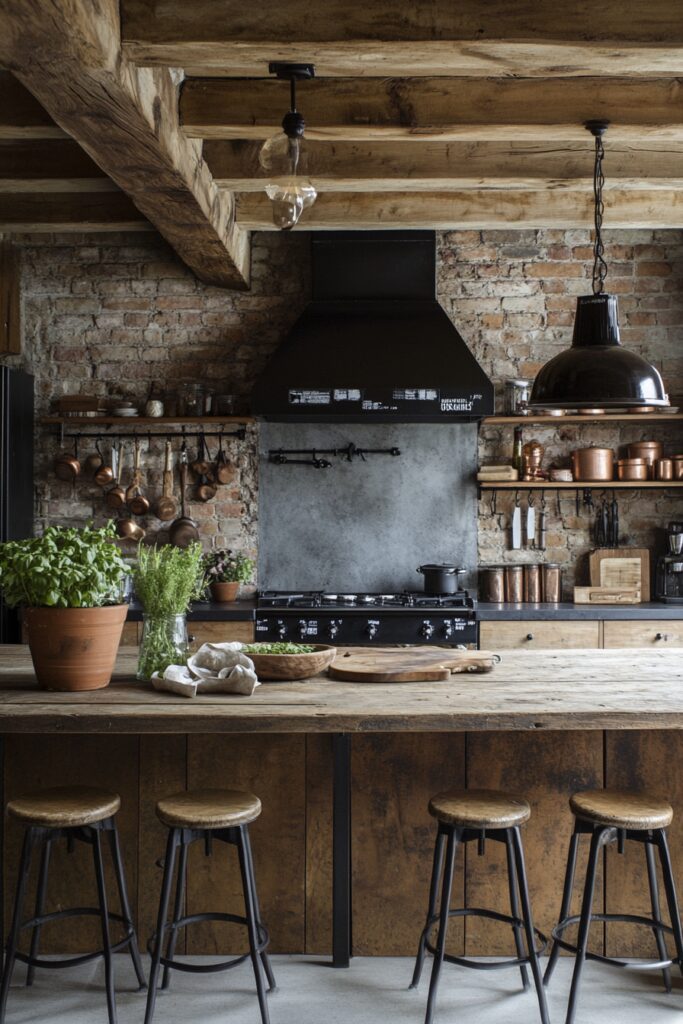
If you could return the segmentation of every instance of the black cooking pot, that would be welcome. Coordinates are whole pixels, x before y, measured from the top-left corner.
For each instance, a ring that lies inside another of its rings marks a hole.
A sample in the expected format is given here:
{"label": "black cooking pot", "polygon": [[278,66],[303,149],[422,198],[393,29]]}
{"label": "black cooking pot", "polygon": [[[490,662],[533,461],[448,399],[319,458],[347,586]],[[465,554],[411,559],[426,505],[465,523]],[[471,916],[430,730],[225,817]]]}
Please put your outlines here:
{"label": "black cooking pot", "polygon": [[466,570],[449,564],[426,564],[419,567],[416,571],[424,576],[424,591],[428,594],[451,594],[456,592],[459,588],[460,577],[464,574]]}

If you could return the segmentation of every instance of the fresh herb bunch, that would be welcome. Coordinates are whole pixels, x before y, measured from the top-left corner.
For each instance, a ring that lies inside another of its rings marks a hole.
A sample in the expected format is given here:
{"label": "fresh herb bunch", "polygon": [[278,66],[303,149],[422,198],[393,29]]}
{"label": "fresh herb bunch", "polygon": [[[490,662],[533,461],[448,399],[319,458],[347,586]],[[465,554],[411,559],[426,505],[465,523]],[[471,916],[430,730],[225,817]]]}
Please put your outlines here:
{"label": "fresh herb bunch", "polygon": [[42,536],[0,544],[0,586],[6,603],[11,606],[24,605],[33,607],[88,608],[122,603],[121,586],[127,568],[118,548],[113,542],[116,536],[114,524],[110,521],[103,527],[95,529],[90,525],[80,528],[47,527]]}
{"label": "fresh herb bunch", "polygon": [[170,546],[139,546],[138,558],[132,572],[136,597],[142,605],[145,614],[152,617],[161,617],[186,613],[191,602],[199,596],[203,580],[201,545],[197,542],[183,549]]}
{"label": "fresh herb bunch", "polygon": [[303,654],[315,652],[315,647],[311,645],[300,644],[288,642],[274,642],[270,643],[262,642],[243,645],[242,652],[246,654],[266,655],[273,654]]}
{"label": "fresh herb bunch", "polygon": [[234,552],[230,549],[216,549],[204,555],[204,569],[208,583],[221,582],[230,582],[249,583],[253,577],[254,562],[246,556]]}
{"label": "fresh herb bunch", "polygon": [[133,570],[135,592],[143,607],[145,618],[139,656],[137,678],[149,680],[155,671],[161,673],[171,664],[185,664],[187,657],[187,641],[183,618],[179,627],[175,617],[184,615],[192,601],[200,596],[204,578],[201,544],[195,542],[184,549],[168,546],[140,546],[137,563]]}

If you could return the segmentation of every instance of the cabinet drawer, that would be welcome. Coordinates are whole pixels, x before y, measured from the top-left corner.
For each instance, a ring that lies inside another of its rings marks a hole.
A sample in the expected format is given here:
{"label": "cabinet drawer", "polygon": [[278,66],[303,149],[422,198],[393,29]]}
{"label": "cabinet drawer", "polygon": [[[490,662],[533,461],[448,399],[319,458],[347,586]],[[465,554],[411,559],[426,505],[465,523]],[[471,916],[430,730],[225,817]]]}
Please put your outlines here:
{"label": "cabinet drawer", "polygon": [[480,622],[480,648],[485,649],[527,649],[598,648],[600,644],[600,625],[598,621],[577,622],[573,621],[543,621],[524,620],[520,621]]}
{"label": "cabinet drawer", "polygon": [[628,620],[617,620],[604,622],[604,648],[656,647],[683,647],[683,620],[644,620],[640,621]]}
{"label": "cabinet drawer", "polygon": [[204,643],[209,642],[214,643],[240,641],[246,643],[254,642],[254,621],[188,621],[187,627],[189,636],[194,638],[191,642],[191,646],[194,651]]}
{"label": "cabinet drawer", "polygon": [[141,624],[136,621],[130,621],[124,623],[120,646],[137,646],[139,643],[139,631],[141,628]]}

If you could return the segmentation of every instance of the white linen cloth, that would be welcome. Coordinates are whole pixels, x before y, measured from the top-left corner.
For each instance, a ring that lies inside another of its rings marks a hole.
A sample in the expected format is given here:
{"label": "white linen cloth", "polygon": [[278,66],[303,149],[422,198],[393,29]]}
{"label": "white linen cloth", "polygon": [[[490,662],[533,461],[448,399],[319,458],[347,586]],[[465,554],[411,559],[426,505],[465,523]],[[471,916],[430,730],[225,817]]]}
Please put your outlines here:
{"label": "white linen cloth", "polygon": [[152,677],[152,684],[156,690],[172,692],[192,698],[198,693],[214,693],[218,692],[233,693],[250,696],[260,683],[256,674],[253,661],[241,652],[243,645],[239,642],[228,642],[224,643],[205,643],[188,660],[187,665],[169,665],[161,675],[155,672]]}

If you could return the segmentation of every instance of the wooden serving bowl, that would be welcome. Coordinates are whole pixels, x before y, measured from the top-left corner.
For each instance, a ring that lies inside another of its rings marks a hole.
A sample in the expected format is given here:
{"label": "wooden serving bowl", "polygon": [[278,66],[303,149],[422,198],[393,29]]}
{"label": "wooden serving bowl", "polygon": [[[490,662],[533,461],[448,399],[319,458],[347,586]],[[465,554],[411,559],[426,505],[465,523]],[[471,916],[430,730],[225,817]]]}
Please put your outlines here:
{"label": "wooden serving bowl", "polygon": [[310,678],[325,671],[336,657],[337,651],[336,647],[325,645],[309,645],[315,648],[313,652],[300,654],[252,654],[245,650],[244,654],[253,661],[258,678],[262,681],[290,681]]}

